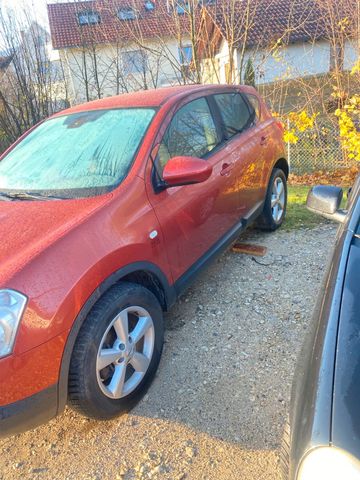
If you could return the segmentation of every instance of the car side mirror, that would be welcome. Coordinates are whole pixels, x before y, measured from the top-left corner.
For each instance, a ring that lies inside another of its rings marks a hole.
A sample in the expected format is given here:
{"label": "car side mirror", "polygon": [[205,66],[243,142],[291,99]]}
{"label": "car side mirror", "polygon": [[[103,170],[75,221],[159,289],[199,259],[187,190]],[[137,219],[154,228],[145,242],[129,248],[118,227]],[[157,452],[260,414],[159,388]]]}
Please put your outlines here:
{"label": "car side mirror", "polygon": [[192,184],[204,182],[209,178],[212,172],[212,165],[205,160],[199,158],[187,156],[178,156],[170,159],[166,164],[163,171],[163,179],[165,182],[167,187],[171,187]]}
{"label": "car side mirror", "polygon": [[321,215],[326,218],[342,223],[344,223],[347,212],[344,210],[340,209],[343,193],[342,188],[334,186],[313,186],[308,194],[307,201],[307,208],[313,212]]}

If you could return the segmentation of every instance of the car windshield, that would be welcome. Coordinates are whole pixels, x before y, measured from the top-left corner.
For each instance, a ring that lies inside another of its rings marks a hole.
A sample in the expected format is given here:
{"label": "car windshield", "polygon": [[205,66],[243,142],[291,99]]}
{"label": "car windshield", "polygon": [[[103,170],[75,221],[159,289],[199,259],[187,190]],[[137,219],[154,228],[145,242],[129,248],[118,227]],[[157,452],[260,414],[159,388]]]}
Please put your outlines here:
{"label": "car windshield", "polygon": [[126,176],[141,142],[155,113],[155,109],[143,108],[118,109],[89,111],[56,117],[48,120],[37,127],[3,158],[0,164],[0,195],[15,195],[21,193],[55,195],[72,198],[106,192],[118,185]]}

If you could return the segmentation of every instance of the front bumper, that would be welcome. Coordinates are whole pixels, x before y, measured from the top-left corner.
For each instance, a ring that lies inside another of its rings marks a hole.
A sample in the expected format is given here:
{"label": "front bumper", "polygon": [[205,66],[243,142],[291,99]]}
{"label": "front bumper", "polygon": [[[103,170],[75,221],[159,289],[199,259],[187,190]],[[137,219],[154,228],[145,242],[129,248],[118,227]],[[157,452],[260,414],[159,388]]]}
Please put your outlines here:
{"label": "front bumper", "polygon": [[58,393],[59,373],[66,335],[62,334],[35,348],[26,352],[18,354],[15,353],[4,358],[0,359],[0,437],[6,437],[32,428],[53,418],[58,412]]}
{"label": "front bumper", "polygon": [[0,406],[0,438],[16,434],[33,428],[41,424],[46,422],[52,418],[57,414],[57,385],[54,385],[29,397],[4,406]]}
{"label": "front bumper", "polygon": [[59,374],[66,338],[65,334],[62,334],[37,347],[23,353],[19,353],[15,350],[13,354],[0,359],[0,407],[14,403],[32,396],[58,383],[59,381]]}

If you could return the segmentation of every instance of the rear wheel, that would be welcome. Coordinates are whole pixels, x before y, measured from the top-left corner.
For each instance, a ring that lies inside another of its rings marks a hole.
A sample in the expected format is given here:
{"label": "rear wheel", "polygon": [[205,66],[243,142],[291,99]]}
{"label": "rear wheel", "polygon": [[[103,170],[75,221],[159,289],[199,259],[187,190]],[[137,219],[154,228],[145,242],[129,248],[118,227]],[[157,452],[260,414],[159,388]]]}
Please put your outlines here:
{"label": "rear wheel", "polygon": [[147,289],[138,285],[125,282],[114,286],[101,297],[90,312],[81,329],[75,344],[70,366],[69,381],[69,396],[71,405],[83,414],[96,419],[109,419],[132,407],[142,396],[154,375],[158,366],[163,346],[163,321],[162,310],[156,297]]}
{"label": "rear wheel", "polygon": [[259,218],[257,223],[260,228],[264,230],[273,231],[280,227],[285,219],[287,203],[287,179],[282,169],[275,168],[272,173],[269,183],[265,200],[263,212]]}

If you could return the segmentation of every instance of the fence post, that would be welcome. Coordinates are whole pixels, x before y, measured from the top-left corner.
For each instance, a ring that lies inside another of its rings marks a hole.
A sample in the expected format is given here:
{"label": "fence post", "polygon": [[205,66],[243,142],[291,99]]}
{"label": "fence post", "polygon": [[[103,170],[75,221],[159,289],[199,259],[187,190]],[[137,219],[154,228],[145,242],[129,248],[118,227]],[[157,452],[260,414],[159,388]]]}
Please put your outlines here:
{"label": "fence post", "polygon": [[[291,156],[290,143],[288,140],[287,145],[287,153],[289,169],[289,174],[291,171]],[[290,121],[288,117],[287,119],[287,128],[288,132],[290,128]]]}

